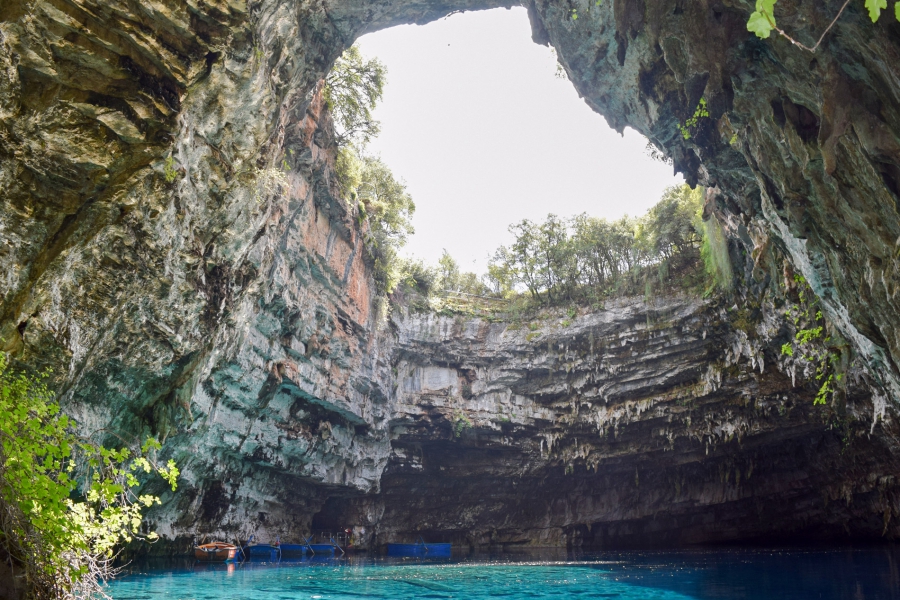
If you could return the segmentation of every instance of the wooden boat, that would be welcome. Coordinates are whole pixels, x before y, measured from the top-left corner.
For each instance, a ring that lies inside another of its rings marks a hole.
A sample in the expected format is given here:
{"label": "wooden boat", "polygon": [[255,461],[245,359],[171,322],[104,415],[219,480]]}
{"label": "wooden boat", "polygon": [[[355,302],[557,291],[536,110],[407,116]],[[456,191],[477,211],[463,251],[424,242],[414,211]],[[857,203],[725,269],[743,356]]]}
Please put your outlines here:
{"label": "wooden boat", "polygon": [[210,562],[223,562],[236,559],[235,558],[239,549],[235,545],[224,542],[212,542],[195,546],[195,559]]}
{"label": "wooden boat", "polygon": [[412,557],[447,557],[451,556],[451,543],[428,543],[420,542],[413,544],[407,544],[391,543],[387,544],[387,552],[388,556]]}

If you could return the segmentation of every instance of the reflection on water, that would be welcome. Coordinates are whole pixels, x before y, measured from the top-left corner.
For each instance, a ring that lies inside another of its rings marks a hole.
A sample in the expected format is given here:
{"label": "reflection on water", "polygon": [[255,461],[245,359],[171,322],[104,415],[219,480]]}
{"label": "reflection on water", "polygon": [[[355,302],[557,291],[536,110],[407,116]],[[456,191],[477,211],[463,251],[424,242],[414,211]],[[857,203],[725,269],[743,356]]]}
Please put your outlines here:
{"label": "reflection on water", "polygon": [[109,592],[115,600],[188,599],[316,599],[327,600],[371,598],[464,598],[472,600],[542,598],[595,598],[681,600],[843,599],[860,600],[900,600],[900,549],[890,546],[860,549],[770,550],[713,549],[673,552],[569,554],[557,550],[491,554],[458,555],[446,560],[394,559],[358,555],[341,558],[298,559],[238,564],[207,564],[188,561],[135,565],[128,575],[112,583]]}

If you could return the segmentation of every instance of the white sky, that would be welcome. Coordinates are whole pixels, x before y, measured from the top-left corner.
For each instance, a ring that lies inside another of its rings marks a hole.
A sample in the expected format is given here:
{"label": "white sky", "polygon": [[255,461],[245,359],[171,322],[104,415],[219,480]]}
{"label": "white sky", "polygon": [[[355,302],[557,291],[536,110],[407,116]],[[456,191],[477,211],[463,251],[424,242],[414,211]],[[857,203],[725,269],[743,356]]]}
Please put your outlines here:
{"label": "white sky", "polygon": [[629,129],[622,138],[582,101],[569,80],[555,78],[555,60],[549,48],[533,44],[525,8],[513,8],[458,14],[424,26],[402,26],[366,35],[358,41],[364,57],[378,57],[389,69],[384,97],[375,114],[382,124],[382,134],[369,145],[369,151],[380,156],[398,178],[404,179],[417,207],[413,222],[416,231],[404,251],[435,264],[445,247],[465,270],[486,271],[487,258],[499,245],[509,243],[508,225],[523,219],[543,220],[550,211],[565,218],[583,212],[613,220],[627,214],[640,215],[658,200],[666,186],[684,183],[673,175],[671,167],[645,156],[646,138]]}

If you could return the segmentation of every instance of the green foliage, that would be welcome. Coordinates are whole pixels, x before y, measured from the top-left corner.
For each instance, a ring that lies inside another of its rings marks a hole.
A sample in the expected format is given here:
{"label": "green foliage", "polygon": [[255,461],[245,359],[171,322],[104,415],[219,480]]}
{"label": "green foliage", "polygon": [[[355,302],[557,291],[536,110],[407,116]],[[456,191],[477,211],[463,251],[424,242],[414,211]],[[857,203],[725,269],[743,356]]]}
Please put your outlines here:
{"label": "green foliage", "polygon": [[509,227],[515,241],[497,251],[491,265],[496,280],[502,278],[506,289],[522,289],[538,304],[598,303],[602,298],[619,293],[640,293],[653,288],[651,274],[664,286],[677,281],[681,284],[699,284],[705,275],[697,270],[704,233],[699,217],[702,192],[685,186],[669,188],[659,202],[641,219],[625,218],[612,222],[582,214],[568,221],[551,214],[542,224],[525,220]]}
{"label": "green foliage", "polygon": [[139,450],[104,448],[79,437],[73,431],[74,423],[60,412],[52,394],[40,380],[10,371],[5,355],[0,354],[0,541],[10,565],[24,572],[32,596],[39,598],[88,598],[100,592],[100,584],[113,573],[112,560],[117,545],[138,538],[153,539],[155,534],[141,535],[142,510],[160,501],[156,496],[135,493],[141,475],[157,472],[175,489],[179,471],[172,460],[164,466],[155,465],[149,458],[161,446],[151,439]]}
{"label": "green foliage", "polygon": [[178,173],[175,167],[175,161],[172,156],[168,156],[165,161],[164,168],[164,176],[167,183],[172,183],[177,177]]}
{"label": "green foliage", "polygon": [[825,325],[822,311],[818,307],[818,302],[804,277],[794,274],[794,283],[798,285],[797,293],[800,303],[799,307],[792,307],[785,313],[797,328],[792,342],[783,344],[781,350],[782,356],[795,357],[795,350],[800,352],[800,356],[805,360],[815,365],[815,379],[820,385],[813,404],[825,404],[828,397],[834,393],[834,383],[842,380],[842,375],[836,371],[839,355],[825,347],[831,339],[825,336]]}
{"label": "green foliage", "polygon": [[475,273],[462,271],[457,263],[445,249],[438,263],[437,281],[441,290],[448,292],[454,292],[476,296],[487,295],[489,291],[486,286]]}
{"label": "green foliage", "polygon": [[700,118],[709,118],[709,112],[707,108],[707,103],[705,98],[701,98],[692,116],[686,120],[684,124],[678,126],[684,140],[690,140],[692,136],[691,130],[696,128]]}
{"label": "green foliage", "polygon": [[382,96],[386,78],[386,67],[377,59],[364,59],[357,46],[352,46],[337,60],[325,79],[324,92],[325,101],[335,123],[335,140],[337,148],[335,159],[335,173],[342,196],[358,208],[359,224],[368,223],[366,242],[367,251],[374,262],[374,274],[378,291],[384,296],[391,293],[398,283],[409,277],[397,253],[413,230],[411,219],[415,209],[415,205],[402,180],[398,180],[384,162],[379,158],[367,155],[363,149],[380,132],[380,126],[371,113]]}
{"label": "green foliage", "polygon": [[823,327],[819,326],[814,328],[797,330],[795,337],[798,344],[803,345],[808,344],[814,340],[822,337]]}
{"label": "green foliage", "polygon": [[647,216],[639,223],[638,237],[648,241],[650,253],[669,259],[676,255],[685,253],[700,246],[702,233],[696,229],[696,219],[702,204],[702,188],[691,189],[688,185],[668,187],[658,203],[649,209]]}
{"label": "green foliage", "polygon": [[[846,5],[845,3],[822,34],[814,46],[809,47],[799,42],[777,27],[774,9],[777,0],[756,0],[755,10],[750,16],[747,23],[747,30],[755,34],[762,39],[767,39],[774,30],[797,46],[812,52],[815,52],[827,33],[833,26],[842,13]],[[872,22],[877,22],[881,15],[881,11],[887,9],[887,0],[864,0],[864,5]],[[894,17],[900,22],[900,0],[895,4]]]}
{"label": "green foliage", "polygon": [[376,245],[380,247],[389,246],[396,248],[402,247],[414,231],[411,221],[415,208],[415,204],[406,189],[405,182],[396,179],[392,172],[381,159],[369,156],[361,156],[361,166],[360,183],[357,189],[357,197],[367,216]]}
{"label": "green foliage", "polygon": [[375,264],[375,278],[379,292],[389,294],[403,277],[398,251],[414,231],[411,221],[415,210],[415,204],[406,189],[405,183],[397,179],[389,168],[379,158],[361,154],[353,144],[338,149],[336,160],[336,172],[343,196],[358,205],[360,224],[368,222],[367,249]]}
{"label": "green foliage", "polygon": [[774,15],[774,6],[777,0],[756,0],[755,10],[751,15],[748,21],[747,26],[748,31],[755,33],[759,38],[764,39],[768,38],[772,30],[776,25]]}
{"label": "green foliage", "polygon": [[874,24],[879,18],[882,10],[887,8],[887,4],[886,0],[865,0],[865,6],[868,11],[870,19]]}
{"label": "green foliage", "polygon": [[[576,8],[571,8],[569,14],[572,21],[577,21],[578,17],[578,12]],[[602,0],[595,0],[594,5],[598,7],[602,5]],[[589,10],[591,7],[589,4],[588,6]]]}
{"label": "green foliage", "polygon": [[[338,147],[335,159],[335,172],[341,192],[342,197],[348,199],[354,199],[358,189],[362,182],[362,172],[363,166],[359,152],[354,145],[348,144],[344,146]],[[362,212],[360,217],[365,218]]]}
{"label": "green foliage", "polygon": [[273,167],[265,169],[255,168],[253,172],[255,185],[254,198],[256,202],[260,202],[264,199],[285,191],[289,186],[286,172],[278,168]]}
{"label": "green foliage", "polygon": [[495,252],[483,277],[463,271],[446,251],[434,267],[412,260],[398,260],[397,299],[416,309],[460,311],[487,316],[505,310],[507,320],[542,306],[567,306],[567,326],[578,316],[574,305],[586,304],[601,308],[606,297],[628,294],[653,294],[655,289],[687,289],[693,291],[731,288],[733,276],[724,233],[713,218],[703,222],[700,216],[703,192],[685,185],[668,188],[660,201],[642,218],[625,218],[609,221],[582,214],[568,220],[551,214],[542,222],[522,221],[509,226],[514,240]]}
{"label": "green foliage", "polygon": [[823,381],[818,391],[814,400],[814,405],[822,405],[826,404],[827,398],[835,391],[832,385],[834,378],[834,374],[830,373]]}
{"label": "green foliage", "polygon": [[706,272],[712,280],[715,286],[720,290],[727,291],[733,289],[733,270],[726,237],[721,225],[717,219],[713,216],[705,220],[698,214],[699,228],[702,233],[701,257],[703,261]]}
{"label": "green foliage", "polygon": [[461,411],[457,411],[452,418],[452,422],[454,437],[459,438],[466,429],[472,429],[473,424],[466,414]]}
{"label": "green foliage", "polygon": [[438,272],[435,268],[425,264],[422,260],[401,258],[399,262],[398,269],[399,275],[398,286],[426,298],[441,290],[441,285]]}
{"label": "green foliage", "polygon": [[484,280],[488,293],[501,298],[512,298],[516,293],[515,289],[516,281],[516,272],[512,262],[507,255],[508,250],[502,246],[494,255],[487,268],[487,273]]}
{"label": "green foliage", "polygon": [[325,100],[335,122],[337,143],[340,147],[352,143],[363,147],[380,132],[380,124],[372,117],[372,111],[382,96],[387,74],[386,67],[377,59],[365,59],[357,46],[350,46],[335,63],[325,79],[324,94]]}

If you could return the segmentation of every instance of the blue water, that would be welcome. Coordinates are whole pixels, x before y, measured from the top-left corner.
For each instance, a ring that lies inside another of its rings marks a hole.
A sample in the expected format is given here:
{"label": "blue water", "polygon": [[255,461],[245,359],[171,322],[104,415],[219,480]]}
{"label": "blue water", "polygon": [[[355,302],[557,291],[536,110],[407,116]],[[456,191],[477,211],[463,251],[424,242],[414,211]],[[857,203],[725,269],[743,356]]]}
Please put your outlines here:
{"label": "blue water", "polygon": [[179,566],[132,568],[133,572],[113,582],[108,590],[114,600],[262,600],[332,600],[442,598],[478,600],[513,600],[543,598],[605,598],[621,600],[746,600],[799,599],[900,600],[900,548],[885,547],[864,549],[751,551],[713,550],[666,553],[607,553],[574,557],[556,553],[460,557],[440,562],[362,557],[329,560],[233,565],[208,565],[183,563]]}

